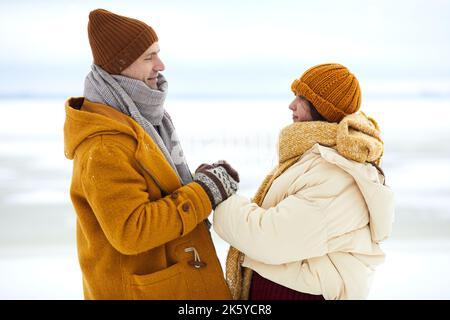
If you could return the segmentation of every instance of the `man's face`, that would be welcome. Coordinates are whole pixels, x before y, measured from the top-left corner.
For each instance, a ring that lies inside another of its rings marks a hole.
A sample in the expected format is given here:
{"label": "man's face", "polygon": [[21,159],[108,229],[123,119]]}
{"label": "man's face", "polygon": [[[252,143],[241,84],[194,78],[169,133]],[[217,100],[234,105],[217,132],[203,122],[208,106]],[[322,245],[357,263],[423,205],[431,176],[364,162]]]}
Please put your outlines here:
{"label": "man's face", "polygon": [[165,67],[158,55],[160,50],[158,42],[155,42],[135,61],[129,66],[121,72],[121,75],[127,76],[127,77],[143,81],[145,83],[152,89],[157,89],[157,79],[159,72],[163,71]]}
{"label": "man's face", "polygon": [[289,104],[289,109],[293,111],[292,117],[294,122],[311,121],[312,119],[311,113],[310,111],[309,102],[305,99],[302,97],[298,96]]}

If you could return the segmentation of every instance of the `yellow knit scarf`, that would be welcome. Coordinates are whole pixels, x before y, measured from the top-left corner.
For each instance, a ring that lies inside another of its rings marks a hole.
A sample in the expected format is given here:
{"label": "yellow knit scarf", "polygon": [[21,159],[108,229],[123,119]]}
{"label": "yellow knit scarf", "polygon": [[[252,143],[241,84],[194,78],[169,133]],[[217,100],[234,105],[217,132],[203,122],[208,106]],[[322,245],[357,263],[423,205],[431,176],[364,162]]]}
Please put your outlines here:
{"label": "yellow knit scarf", "polygon": [[[284,128],[280,133],[278,147],[279,164],[264,180],[251,201],[261,206],[266,195],[274,180],[278,177],[288,168],[299,160],[303,154],[317,143],[321,145],[335,149],[343,156],[348,159],[363,163],[368,162],[378,166],[382,157],[384,144],[380,137],[380,133],[378,125],[372,118],[368,118],[363,112],[347,116],[339,123],[332,123],[315,121],[311,122],[296,122]],[[234,300],[248,300],[252,274],[252,270],[241,266],[245,257],[243,253],[230,246],[226,262],[226,280]]]}

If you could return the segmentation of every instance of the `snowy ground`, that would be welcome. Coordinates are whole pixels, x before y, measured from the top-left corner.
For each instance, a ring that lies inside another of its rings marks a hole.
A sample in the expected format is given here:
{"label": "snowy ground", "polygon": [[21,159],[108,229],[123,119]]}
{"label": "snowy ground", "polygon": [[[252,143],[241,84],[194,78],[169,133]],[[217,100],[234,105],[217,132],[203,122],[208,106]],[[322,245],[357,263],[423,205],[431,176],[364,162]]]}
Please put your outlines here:
{"label": "snowy ground", "polygon": [[[81,274],[79,270],[75,245],[57,246],[47,245],[45,246],[28,246],[24,247],[14,246],[0,249],[0,299],[83,299],[81,283]],[[450,277],[448,273],[450,269],[450,239],[434,240],[398,240],[388,241],[383,247],[387,255],[386,261],[378,270],[368,299],[450,299]],[[225,242],[214,236],[218,255],[223,264],[228,247]]]}
{"label": "snowy ground", "polygon": [[[82,299],[82,291],[75,244],[75,220],[68,193],[72,163],[64,158],[62,133],[64,117],[63,101],[0,100],[0,235],[0,299]],[[448,124],[450,100],[422,99],[412,100],[372,100],[365,102],[363,110],[377,119],[381,126],[385,145],[384,169],[387,175],[387,182],[396,192],[397,213],[393,236],[383,246],[387,254],[386,263],[379,268],[369,299],[450,299],[450,228],[450,128]],[[167,108],[171,114],[183,144],[191,170],[203,162],[211,162],[222,158],[228,160],[241,173],[241,194],[251,196],[268,170],[276,164],[275,142],[279,129],[290,122],[290,113],[287,107],[290,97],[284,101],[272,100],[266,101],[246,100],[212,101],[167,101]],[[227,245],[213,234],[219,257],[224,262]]]}

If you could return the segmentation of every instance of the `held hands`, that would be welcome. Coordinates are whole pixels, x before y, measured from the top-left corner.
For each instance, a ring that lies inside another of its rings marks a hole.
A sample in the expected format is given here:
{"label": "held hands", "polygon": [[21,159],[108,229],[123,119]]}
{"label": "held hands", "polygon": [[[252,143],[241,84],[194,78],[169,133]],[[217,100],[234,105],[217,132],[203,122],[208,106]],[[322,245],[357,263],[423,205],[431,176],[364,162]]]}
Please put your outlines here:
{"label": "held hands", "polygon": [[208,195],[214,210],[220,203],[228,198],[238,190],[239,176],[237,172],[224,160],[221,160],[210,165],[208,164],[203,164],[198,167],[195,172],[194,181],[200,184]]}

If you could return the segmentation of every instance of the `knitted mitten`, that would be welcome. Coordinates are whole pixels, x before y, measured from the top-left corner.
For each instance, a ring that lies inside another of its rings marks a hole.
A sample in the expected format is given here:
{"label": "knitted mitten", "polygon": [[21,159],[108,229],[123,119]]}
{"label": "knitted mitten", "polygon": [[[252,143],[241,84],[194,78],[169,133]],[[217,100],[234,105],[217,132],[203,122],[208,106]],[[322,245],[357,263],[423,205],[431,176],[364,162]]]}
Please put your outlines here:
{"label": "knitted mitten", "polygon": [[227,163],[224,161],[220,161],[211,165],[205,164],[200,165],[195,172],[194,181],[201,185],[207,194],[211,202],[212,208],[215,209],[220,203],[228,198],[238,190],[239,176],[237,172]]}

